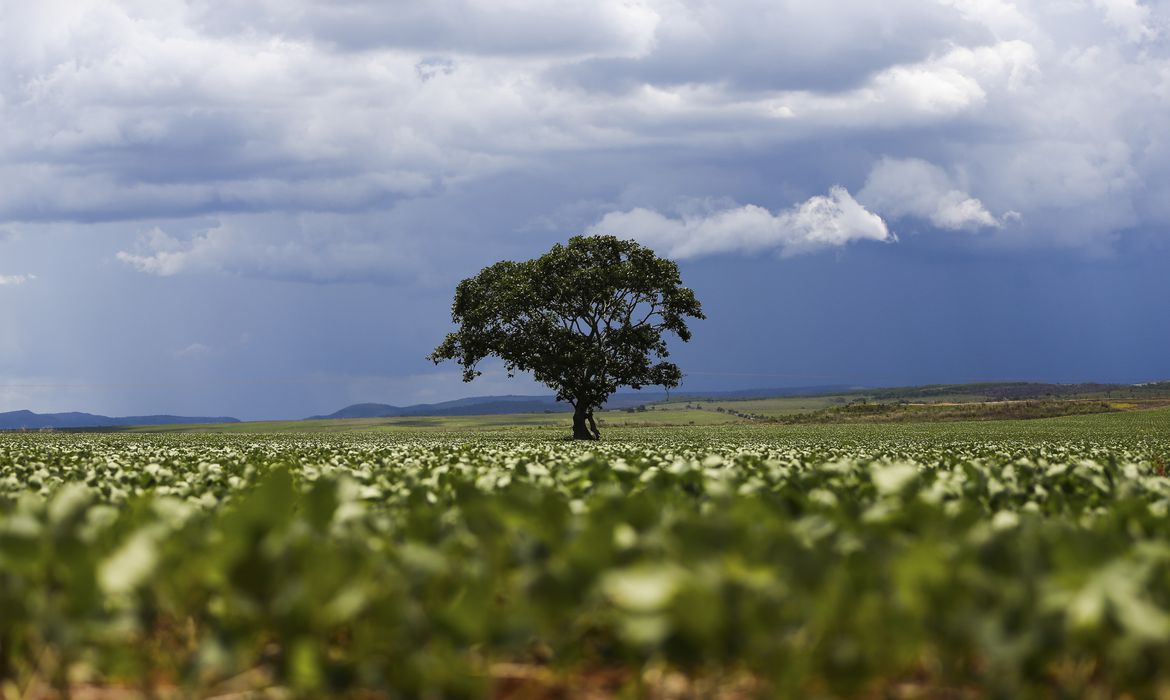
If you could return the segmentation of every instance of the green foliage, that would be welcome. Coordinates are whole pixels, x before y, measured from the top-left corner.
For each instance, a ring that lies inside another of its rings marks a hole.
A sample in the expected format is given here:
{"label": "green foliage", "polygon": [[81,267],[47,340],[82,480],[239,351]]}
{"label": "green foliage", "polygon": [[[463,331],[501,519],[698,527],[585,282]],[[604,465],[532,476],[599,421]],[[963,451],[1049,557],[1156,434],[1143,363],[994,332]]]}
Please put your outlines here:
{"label": "green foliage", "polygon": [[599,445],[542,439],[537,432],[433,436],[2,435],[0,447],[0,685],[23,690],[31,684],[137,686],[145,693],[177,687],[196,697],[273,686],[300,697],[339,696],[371,691],[393,697],[486,697],[501,662],[543,667],[575,679],[597,669],[624,669],[633,694],[650,669],[668,667],[695,678],[748,674],[766,697],[874,697],[914,688],[925,697],[972,690],[1003,697],[1155,696],[1170,687],[1170,487],[1164,475],[1170,424],[1162,414],[1124,415],[1112,434],[1087,421],[931,426],[833,426],[629,431]]}
{"label": "green foliage", "polygon": [[677,386],[682,376],[677,366],[662,359],[669,356],[665,334],[671,332],[685,342],[691,337],[686,318],[703,318],[701,307],[692,290],[682,286],[677,265],[636,243],[609,236],[576,236],[540,257],[526,262],[504,261],[483,269],[477,276],[461,281],[456,290],[451,319],[459,326],[428,357],[436,363],[455,359],[462,367],[465,382],[479,376],[478,364],[490,355],[502,358],[508,372],[527,371],[556,392],[557,399],[571,403],[580,414],[600,407],[622,385],[637,389],[648,385]]}

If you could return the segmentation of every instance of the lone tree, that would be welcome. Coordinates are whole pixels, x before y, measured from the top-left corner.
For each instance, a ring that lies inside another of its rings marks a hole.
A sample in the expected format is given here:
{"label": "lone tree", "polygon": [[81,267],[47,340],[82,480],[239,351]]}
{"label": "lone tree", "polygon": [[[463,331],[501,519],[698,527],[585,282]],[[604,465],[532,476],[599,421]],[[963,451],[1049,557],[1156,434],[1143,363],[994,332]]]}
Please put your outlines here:
{"label": "lone tree", "polygon": [[453,359],[463,367],[463,380],[469,382],[481,374],[476,365],[491,354],[503,359],[509,377],[517,371],[531,371],[535,378],[555,390],[557,399],[566,401],[574,407],[573,436],[576,440],[601,438],[592,414],[620,387],[677,386],[683,374],[674,363],[663,361],[669,354],[664,336],[669,330],[685,342],[691,337],[685,318],[705,318],[692,290],[682,286],[677,264],[634,242],[610,236],[575,236],[565,245],[558,244],[541,257],[524,262],[502,261],[484,269],[478,275],[458,283],[451,315],[458,327],[427,358],[436,363]]}

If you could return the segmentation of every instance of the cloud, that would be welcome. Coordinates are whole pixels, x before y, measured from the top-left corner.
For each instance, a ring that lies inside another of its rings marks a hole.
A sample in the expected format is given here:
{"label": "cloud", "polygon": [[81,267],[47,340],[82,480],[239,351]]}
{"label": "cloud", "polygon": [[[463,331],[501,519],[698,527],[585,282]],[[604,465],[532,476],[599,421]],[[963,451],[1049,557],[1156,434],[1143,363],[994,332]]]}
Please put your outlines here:
{"label": "cloud", "polygon": [[206,357],[212,354],[214,350],[211,346],[201,343],[196,342],[188,345],[180,349],[175,351],[176,357],[185,358],[192,358],[194,359]]}
{"label": "cloud", "polygon": [[[779,3],[768,0],[408,0],[388,5],[367,0],[244,0],[238,3],[47,0],[35,3],[6,2],[0,30],[0,223],[146,221],[172,231],[208,217],[335,215],[363,225],[412,201],[457,197],[462,188],[526,173],[566,173],[565,179],[592,183],[588,190],[565,185],[544,216],[577,200],[615,201],[615,193],[658,185],[684,169],[696,174],[717,165],[724,183],[768,182],[774,191],[815,192],[837,181],[857,190],[879,153],[895,160],[946,163],[952,191],[977,193],[919,215],[943,227],[989,226],[986,215],[1018,210],[1028,225],[1013,234],[1036,245],[1101,246],[1131,227],[1166,228],[1170,164],[1161,132],[1170,106],[1170,52],[1160,38],[1170,17],[1166,2],[999,0]],[[139,269],[194,268],[228,233],[178,240],[192,250],[127,250],[125,260]],[[759,188],[716,191],[676,190],[663,198],[725,196],[758,202]],[[295,269],[299,255],[258,252],[233,238],[238,259],[278,259]],[[617,162],[625,158],[645,163],[641,173],[655,183],[633,183]],[[377,224],[336,244],[354,250],[377,238]],[[333,244],[296,235],[289,246],[315,252]],[[201,268],[252,274],[258,267],[223,263]],[[504,246],[520,234],[500,229],[491,243]],[[362,269],[340,261],[332,269]]]}
{"label": "cloud", "polygon": [[545,54],[579,56],[640,53],[648,49],[661,16],[653,3],[636,0],[397,0],[392,7],[368,0],[331,0],[322,3],[309,0],[243,0],[227,6],[215,1],[199,0],[192,2],[194,21],[214,33],[239,35],[260,31],[318,42],[341,51],[366,51],[379,48],[405,48],[429,51],[444,50],[470,54]]}
{"label": "cloud", "polygon": [[610,212],[589,230],[590,234],[610,234],[637,240],[673,258],[684,259],[729,252],[748,253],[775,250],[785,257],[841,246],[854,241],[866,240],[891,242],[897,239],[881,218],[863,207],[843,187],[833,187],[827,196],[815,196],[797,206],[774,213],[755,204],[679,218],[670,218],[654,210],[639,208],[623,212]]}
{"label": "cloud", "polygon": [[446,75],[451,75],[456,69],[456,65],[454,61],[448,58],[431,56],[421,59],[415,66],[416,72],[421,80],[425,82]]}
{"label": "cloud", "polygon": [[958,47],[918,62],[895,65],[876,72],[862,84],[849,90],[831,93],[803,91],[783,92],[770,101],[769,107],[773,116],[815,133],[829,127],[866,130],[877,128],[903,128],[926,123],[946,123],[962,117],[970,118],[982,112],[989,104],[1024,90],[1039,74],[1035,48],[1026,42],[1011,40],[974,48]]}
{"label": "cloud", "polygon": [[912,0],[887,0],[879,4],[862,0],[838,0],[832,3],[784,3],[756,0],[723,0],[717,4],[684,0],[654,3],[660,18],[654,28],[652,49],[637,56],[595,57],[554,67],[555,79],[609,92],[636,89],[645,83],[663,87],[716,82],[732,86],[738,91],[773,90],[811,90],[835,92],[856,86],[876,72],[900,64],[921,61],[945,45],[967,43],[985,36],[978,26],[941,6]]}
{"label": "cloud", "polygon": [[996,37],[1033,35],[1037,29],[1036,25],[1027,15],[1024,8],[1013,0],[940,0],[940,4],[949,6],[956,9],[960,16],[973,23],[985,27]]}
{"label": "cloud", "polygon": [[1102,10],[1108,24],[1122,31],[1130,41],[1137,42],[1152,39],[1157,35],[1157,31],[1149,24],[1151,16],[1150,8],[1141,4],[1136,0],[1094,0],[1094,4]]}
{"label": "cloud", "polygon": [[878,162],[871,171],[862,190],[858,194],[858,199],[871,209],[894,220],[909,216],[927,220],[937,228],[953,230],[1001,227],[1002,222],[989,211],[980,200],[970,196],[956,185],[948,174],[940,168],[920,159],[897,159],[885,158]]}
{"label": "cloud", "polygon": [[24,284],[29,281],[37,279],[35,275],[27,275],[23,274],[13,275],[6,275],[0,274],[0,286],[16,286]]}
{"label": "cloud", "polygon": [[384,237],[328,230],[327,221],[279,220],[229,220],[188,237],[178,237],[156,227],[142,235],[134,249],[116,252],[116,258],[140,272],[163,277],[185,274],[225,273],[240,276],[313,283],[357,282],[384,282],[416,277],[424,268],[406,246],[395,245]]}

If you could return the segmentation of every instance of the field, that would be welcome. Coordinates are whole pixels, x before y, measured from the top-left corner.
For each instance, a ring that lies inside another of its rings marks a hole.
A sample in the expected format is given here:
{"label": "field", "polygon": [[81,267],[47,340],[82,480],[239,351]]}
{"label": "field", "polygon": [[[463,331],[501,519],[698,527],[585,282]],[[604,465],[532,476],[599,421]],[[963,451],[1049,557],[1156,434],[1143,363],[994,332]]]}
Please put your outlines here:
{"label": "field", "polygon": [[0,698],[306,697],[563,698],[644,697],[1163,697],[1170,688],[1170,409],[1017,421],[819,425],[733,424],[608,429],[604,443],[569,443],[560,424],[475,423],[356,423],[303,434],[284,424],[252,425],[252,432],[0,434]]}
{"label": "field", "polygon": [[[263,433],[326,434],[332,433],[377,432],[432,434],[436,432],[463,433],[485,431],[521,431],[544,430],[550,435],[563,436],[571,427],[571,414],[566,412],[536,413],[454,416],[418,416],[371,418],[352,418],[305,421],[273,421],[177,426],[164,425],[114,429],[115,432],[144,432],[163,433],[186,432],[201,433],[214,432],[248,434]],[[644,427],[706,425],[724,425],[750,422],[731,415],[673,408],[634,413],[622,411],[602,411],[597,414],[601,427]]]}

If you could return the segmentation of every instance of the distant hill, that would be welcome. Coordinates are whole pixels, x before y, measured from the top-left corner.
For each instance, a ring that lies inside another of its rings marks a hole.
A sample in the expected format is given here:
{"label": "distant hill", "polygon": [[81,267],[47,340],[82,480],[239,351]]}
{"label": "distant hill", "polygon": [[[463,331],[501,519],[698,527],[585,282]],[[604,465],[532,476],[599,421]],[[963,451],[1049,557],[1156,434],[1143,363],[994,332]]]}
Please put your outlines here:
{"label": "distant hill", "polygon": [[49,428],[57,429],[118,427],[142,425],[163,425],[201,423],[239,423],[238,419],[230,417],[193,417],[166,415],[111,417],[79,412],[40,414],[25,410],[0,413],[0,430],[40,429]]}
{"label": "distant hill", "polygon": [[552,396],[521,396],[507,395],[472,397],[431,404],[418,404],[406,406],[398,406],[376,403],[363,403],[351,405],[328,415],[311,416],[308,420],[416,416],[449,416],[491,414],[536,413],[547,411],[570,411],[568,404],[556,402]]}
{"label": "distant hill", "polygon": [[[376,403],[353,404],[331,414],[312,416],[306,420],[419,416],[449,416],[560,412],[572,411],[567,403],[556,401],[553,396],[528,396],[504,395],[472,397],[437,403],[404,406]],[[670,399],[699,398],[709,400],[715,399],[758,398],[781,396],[803,396],[848,391],[856,389],[852,387],[823,386],[780,389],[760,389],[729,391],[667,392],[661,391],[621,392],[611,397],[605,408],[618,409]]]}

